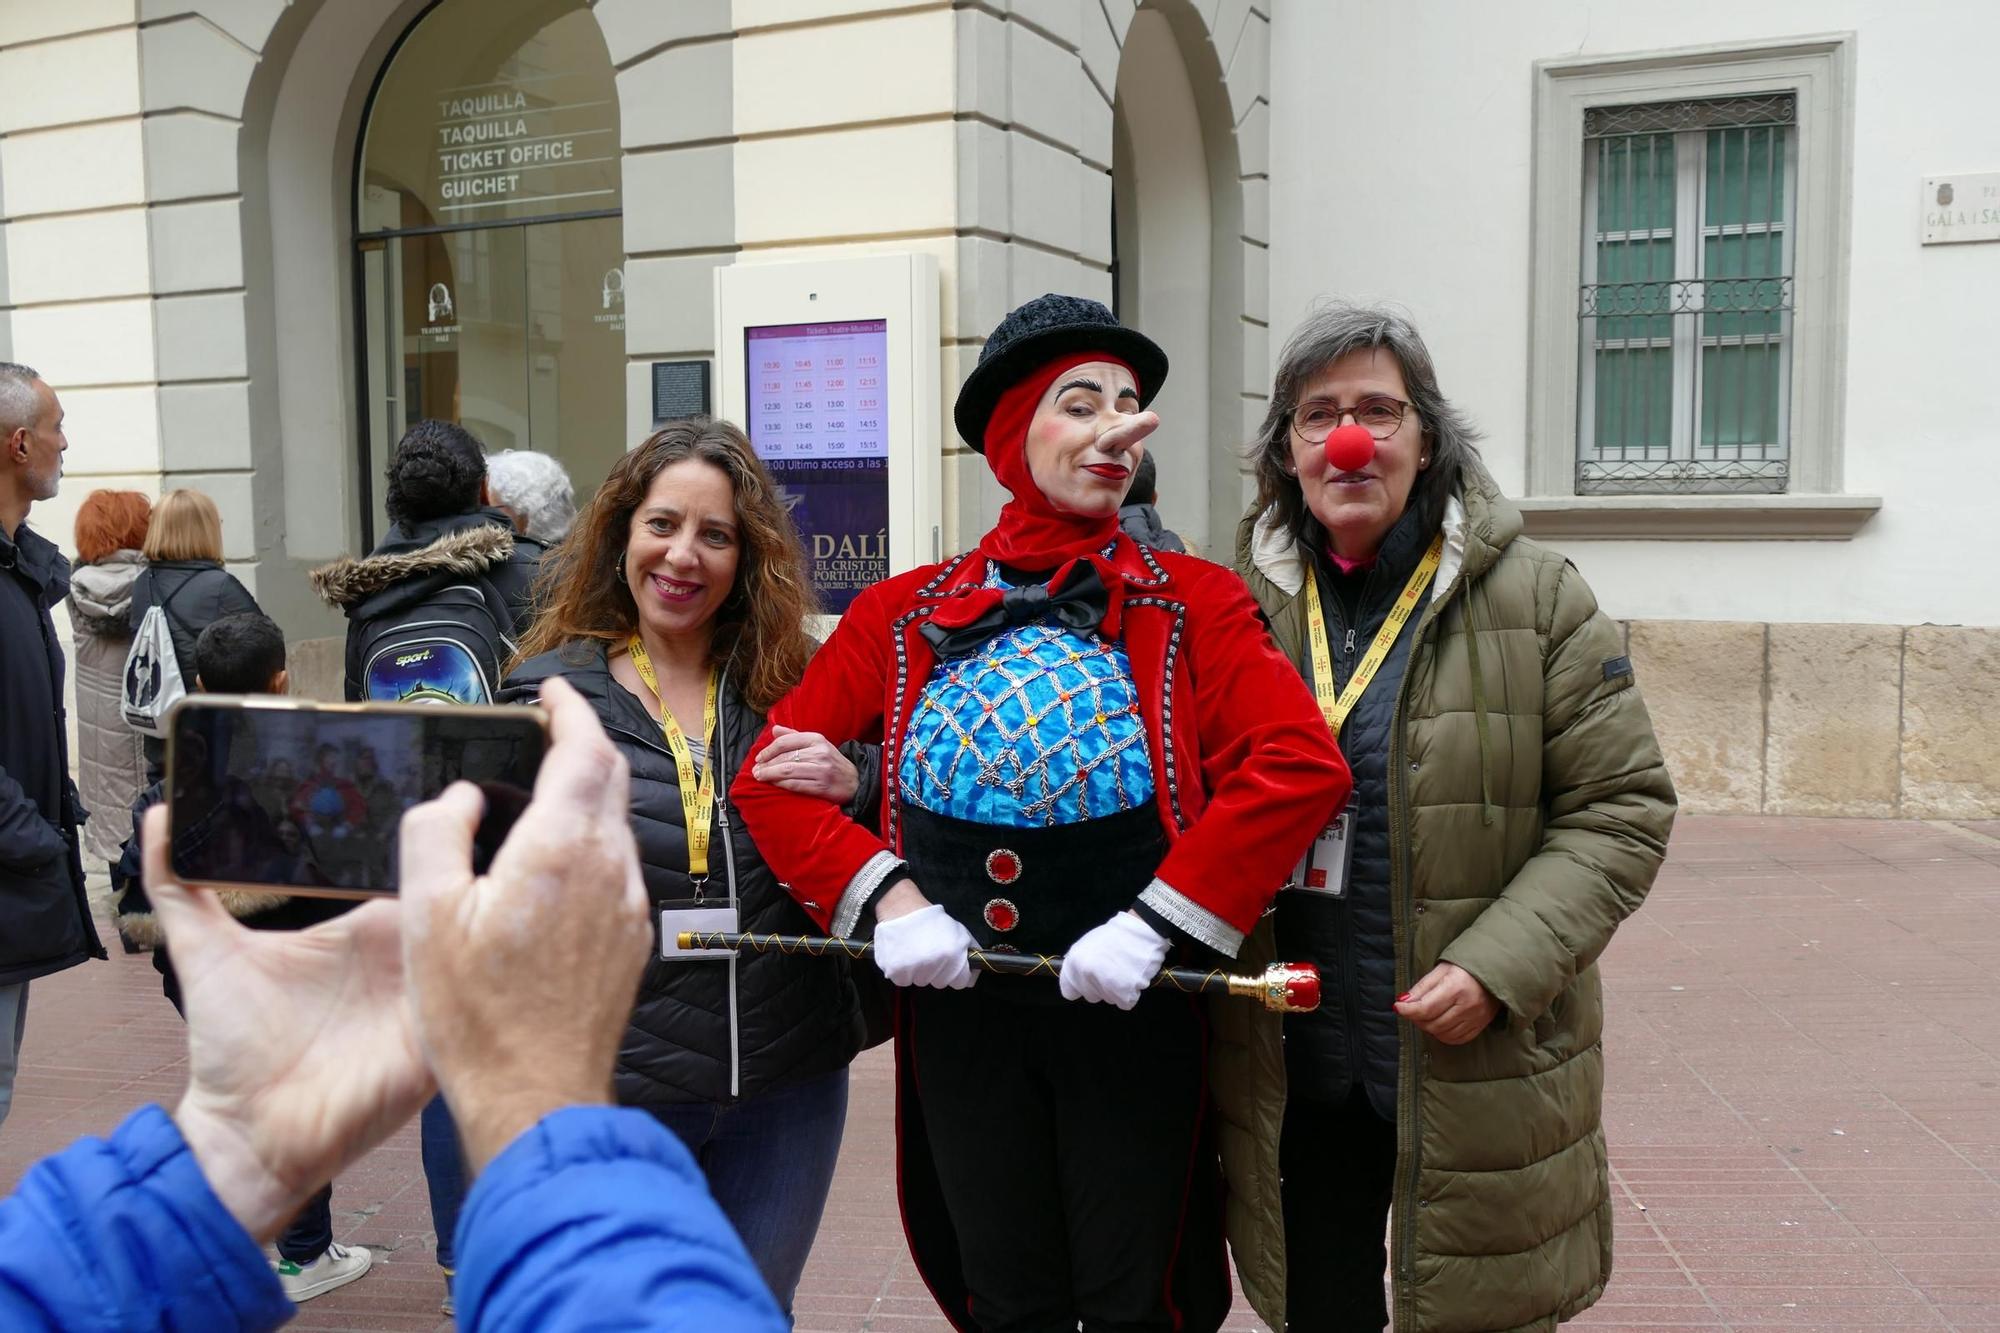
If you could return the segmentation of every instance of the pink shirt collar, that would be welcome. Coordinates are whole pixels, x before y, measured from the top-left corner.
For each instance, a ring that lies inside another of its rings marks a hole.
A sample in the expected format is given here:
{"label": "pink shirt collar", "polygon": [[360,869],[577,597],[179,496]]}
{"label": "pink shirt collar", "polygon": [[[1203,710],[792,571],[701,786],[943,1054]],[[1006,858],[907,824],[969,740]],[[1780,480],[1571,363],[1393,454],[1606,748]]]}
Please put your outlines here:
{"label": "pink shirt collar", "polygon": [[1336,554],[1329,543],[1326,552],[1328,557],[1342,575],[1350,575],[1371,569],[1377,561],[1379,554],[1359,559],[1349,559]]}

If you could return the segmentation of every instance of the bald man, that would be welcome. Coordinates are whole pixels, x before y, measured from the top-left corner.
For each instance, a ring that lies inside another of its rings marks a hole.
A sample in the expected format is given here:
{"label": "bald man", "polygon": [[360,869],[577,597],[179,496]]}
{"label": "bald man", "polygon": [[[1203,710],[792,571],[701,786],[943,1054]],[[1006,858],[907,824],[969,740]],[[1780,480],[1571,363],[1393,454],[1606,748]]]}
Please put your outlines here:
{"label": "bald man", "polygon": [[85,815],[69,773],[63,700],[65,663],[53,626],[50,609],[68,594],[70,566],[54,545],[26,525],[30,507],[56,496],[66,445],[61,404],[52,388],[27,366],[0,361],[0,1122],[8,1114],[25,1024],[29,981],[104,955],[86,901],[77,830]]}

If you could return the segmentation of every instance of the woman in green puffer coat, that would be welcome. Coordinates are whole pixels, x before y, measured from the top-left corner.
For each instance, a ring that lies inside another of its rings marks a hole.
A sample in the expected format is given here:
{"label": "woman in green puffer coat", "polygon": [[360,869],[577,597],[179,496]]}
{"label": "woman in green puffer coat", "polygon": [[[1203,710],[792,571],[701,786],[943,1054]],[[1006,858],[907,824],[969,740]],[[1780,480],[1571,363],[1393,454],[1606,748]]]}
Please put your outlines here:
{"label": "woman in green puffer coat", "polygon": [[1240,957],[1310,959],[1323,970],[1321,1010],[1283,1020],[1242,1005],[1217,1006],[1212,1063],[1231,1198],[1231,1239],[1246,1295],[1273,1329],[1378,1331],[1387,1321],[1385,1262],[1398,1333],[1550,1328],[1596,1301],[1611,1271],[1612,1226],[1601,1112],[1603,999],[1597,961],[1618,923],[1642,902],[1661,864],[1677,803],[1618,629],[1564,557],[1520,536],[1521,520],[1475,456],[1471,428],[1440,392],[1428,352],[1408,320],[1384,310],[1331,305],[1312,314],[1286,345],[1254,457],[1260,496],[1240,528],[1236,563],[1285,650],[1318,696],[1356,778],[1353,796]]}

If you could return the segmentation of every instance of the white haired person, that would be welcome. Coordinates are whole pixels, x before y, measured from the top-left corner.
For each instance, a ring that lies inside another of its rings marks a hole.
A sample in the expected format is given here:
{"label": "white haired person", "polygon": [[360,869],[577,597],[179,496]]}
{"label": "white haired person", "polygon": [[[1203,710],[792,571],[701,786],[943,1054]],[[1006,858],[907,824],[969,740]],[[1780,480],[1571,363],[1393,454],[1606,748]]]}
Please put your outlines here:
{"label": "white haired person", "polygon": [[547,546],[554,546],[566,535],[575,518],[576,506],[572,481],[559,461],[547,454],[525,450],[506,450],[487,457],[487,480],[493,504],[511,516],[517,529],[524,535]]}

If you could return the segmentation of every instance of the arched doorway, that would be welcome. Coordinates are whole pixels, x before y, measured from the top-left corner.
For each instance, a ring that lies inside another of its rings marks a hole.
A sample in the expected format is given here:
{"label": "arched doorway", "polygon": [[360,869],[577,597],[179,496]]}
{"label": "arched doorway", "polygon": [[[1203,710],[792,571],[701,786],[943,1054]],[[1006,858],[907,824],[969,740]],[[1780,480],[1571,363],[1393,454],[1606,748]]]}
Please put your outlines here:
{"label": "arched doorway", "polygon": [[356,332],[362,405],[361,526],[365,545],[386,529],[380,483],[390,452],[409,424],[426,417],[460,421],[491,449],[533,448],[560,458],[582,492],[593,489],[625,447],[624,300],[619,117],[614,71],[599,25],[583,0],[440,0],[417,19],[394,47],[365,111],[354,193]]}
{"label": "arched doorway", "polygon": [[[1119,314],[1163,345],[1175,369],[1156,403],[1165,423],[1151,446],[1160,472],[1160,515],[1209,557],[1227,562],[1245,489],[1242,485],[1242,280],[1225,263],[1239,247],[1242,194],[1224,87],[1198,13],[1176,0],[1143,3],[1125,31],[1112,114],[1112,210]],[[1190,66],[1190,53],[1205,57],[1200,66]]]}

